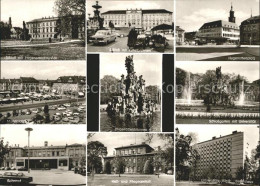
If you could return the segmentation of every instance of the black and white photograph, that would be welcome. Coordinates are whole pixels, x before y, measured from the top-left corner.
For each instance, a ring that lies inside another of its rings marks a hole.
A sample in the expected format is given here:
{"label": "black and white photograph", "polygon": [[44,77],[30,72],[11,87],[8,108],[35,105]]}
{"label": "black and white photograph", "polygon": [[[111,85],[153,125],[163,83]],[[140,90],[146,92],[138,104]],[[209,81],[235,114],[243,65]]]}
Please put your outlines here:
{"label": "black and white photograph", "polygon": [[86,124],[86,100],[85,96],[86,90],[86,61],[69,61],[31,61],[25,62],[15,61],[2,61],[0,64],[1,65],[0,82],[0,124],[80,124]]}
{"label": "black and white photograph", "polygon": [[47,127],[43,125],[19,125],[14,126],[8,125],[0,125],[0,143],[1,147],[0,166],[0,184],[3,185],[52,185],[86,185],[86,140],[85,125],[78,126],[60,125],[52,126],[50,125]]}
{"label": "black and white photograph", "polygon": [[118,54],[102,54],[100,57],[100,128],[102,132],[110,131],[123,132],[161,132],[161,104],[162,82],[162,56],[155,54],[151,55],[145,54],[142,55],[138,54],[134,55]]}
{"label": "black and white photograph", "polygon": [[116,133],[117,134],[110,133],[89,133],[87,141],[87,172],[89,173],[87,176],[87,185],[90,186],[103,185],[107,186],[122,185],[151,186],[156,186],[160,185],[167,186],[172,186],[174,182],[174,134],[172,133]]}
{"label": "black and white photograph", "polygon": [[176,109],[176,123],[179,124],[255,124],[259,123],[260,100],[259,93],[260,89],[259,62],[180,62],[176,62],[176,93],[175,97]]}
{"label": "black and white photograph", "polygon": [[176,0],[176,60],[179,61],[259,61],[260,29],[259,0],[238,0],[234,1],[230,0]]}
{"label": "black and white photograph", "polygon": [[176,186],[184,186],[189,185],[193,186],[206,185],[246,185],[255,186],[259,185],[260,153],[260,125],[177,125],[175,133],[175,146]]}
{"label": "black and white photograph", "polygon": [[0,23],[1,55],[1,60],[85,60],[85,17],[86,5],[85,0],[10,0],[1,0],[1,19]]}
{"label": "black and white photograph", "polygon": [[89,0],[87,4],[87,52],[100,52],[113,53],[117,52],[128,53],[174,53],[174,25],[173,10],[174,2],[171,0],[103,0],[99,1]]}

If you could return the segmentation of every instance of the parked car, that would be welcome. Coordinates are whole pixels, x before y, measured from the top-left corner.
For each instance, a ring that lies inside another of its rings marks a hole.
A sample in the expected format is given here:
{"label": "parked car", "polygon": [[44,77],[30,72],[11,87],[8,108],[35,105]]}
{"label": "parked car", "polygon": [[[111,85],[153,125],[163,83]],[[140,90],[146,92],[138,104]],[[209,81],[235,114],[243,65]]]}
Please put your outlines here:
{"label": "parked car", "polygon": [[59,107],[57,108],[60,112],[62,110],[66,110],[66,107]]}
{"label": "parked car", "polygon": [[100,44],[98,43],[106,44],[106,45],[111,42],[114,42],[115,41],[117,36],[109,30],[100,30],[96,32],[95,35],[91,36],[90,41],[91,42],[93,42],[95,44]]}
{"label": "parked car", "polygon": [[168,170],[167,173],[167,175],[173,175],[173,171],[172,170]]}
{"label": "parked car", "polygon": [[20,171],[27,171],[27,168],[23,167],[21,167],[16,170]]}
{"label": "parked car", "polygon": [[67,107],[71,107],[71,104],[69,103],[65,103],[64,106]]}
{"label": "parked car", "polygon": [[28,176],[26,176],[22,173],[10,172],[6,172],[2,175],[0,175],[0,184],[4,184],[5,185],[9,184],[10,185],[17,184],[21,185],[24,184],[22,185],[28,184],[33,181],[33,178]]}

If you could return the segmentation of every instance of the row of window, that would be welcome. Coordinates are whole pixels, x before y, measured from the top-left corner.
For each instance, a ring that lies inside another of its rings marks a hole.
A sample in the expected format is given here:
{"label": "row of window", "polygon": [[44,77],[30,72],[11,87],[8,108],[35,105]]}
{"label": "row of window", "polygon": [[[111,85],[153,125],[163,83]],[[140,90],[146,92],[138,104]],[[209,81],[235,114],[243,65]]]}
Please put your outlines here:
{"label": "row of window", "polygon": [[127,17],[130,19],[131,17],[134,18],[140,18],[140,20],[142,16],[143,17],[146,19],[150,19],[149,18],[151,19],[155,17],[171,17],[171,14],[167,14],[169,13],[165,14],[153,14],[143,15],[143,16],[139,14],[135,14],[129,15],[129,14],[126,16],[125,14],[113,15],[104,15],[103,17],[106,19],[116,18],[118,19],[122,18],[120,19],[125,19]]}
{"label": "row of window", "polygon": [[56,21],[52,21],[54,22],[50,22],[36,23],[28,24],[28,26],[29,28],[34,27],[48,26],[55,26],[56,25]]}

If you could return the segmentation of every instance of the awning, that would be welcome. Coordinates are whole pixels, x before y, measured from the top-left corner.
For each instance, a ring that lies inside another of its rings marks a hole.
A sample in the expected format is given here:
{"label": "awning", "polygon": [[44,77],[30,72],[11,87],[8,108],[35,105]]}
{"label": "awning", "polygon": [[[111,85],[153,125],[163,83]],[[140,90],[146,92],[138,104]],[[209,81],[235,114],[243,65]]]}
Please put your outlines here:
{"label": "awning", "polygon": [[161,25],[156,26],[151,29],[152,31],[163,30],[167,30],[172,29],[173,30],[174,29],[172,25],[165,24],[161,24]]}

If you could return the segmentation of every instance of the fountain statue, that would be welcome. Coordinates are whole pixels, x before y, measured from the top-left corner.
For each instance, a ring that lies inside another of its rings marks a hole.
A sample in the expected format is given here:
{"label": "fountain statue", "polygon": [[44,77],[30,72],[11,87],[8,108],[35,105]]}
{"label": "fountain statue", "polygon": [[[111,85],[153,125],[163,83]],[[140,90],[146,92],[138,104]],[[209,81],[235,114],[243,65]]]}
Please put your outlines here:
{"label": "fountain statue", "polygon": [[155,104],[152,100],[148,99],[149,95],[146,93],[145,86],[145,80],[144,80],[142,75],[141,74],[138,78],[134,69],[133,56],[127,56],[125,60],[125,65],[127,73],[127,75],[122,74],[120,79],[118,83],[119,83],[119,85],[120,95],[116,96],[113,97],[112,101],[109,102],[106,110],[109,116],[111,116],[118,115],[123,116],[127,115],[132,116],[149,115],[153,113],[155,109],[156,105]]}
{"label": "fountain statue", "polygon": [[244,104],[244,80],[242,80],[241,91],[240,93],[238,105],[239,105],[243,106]]}

